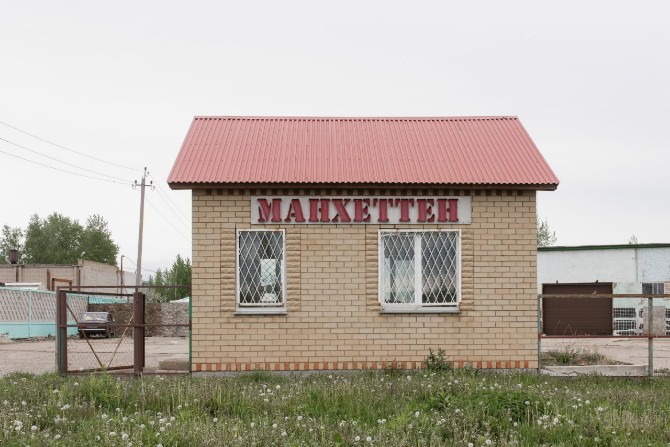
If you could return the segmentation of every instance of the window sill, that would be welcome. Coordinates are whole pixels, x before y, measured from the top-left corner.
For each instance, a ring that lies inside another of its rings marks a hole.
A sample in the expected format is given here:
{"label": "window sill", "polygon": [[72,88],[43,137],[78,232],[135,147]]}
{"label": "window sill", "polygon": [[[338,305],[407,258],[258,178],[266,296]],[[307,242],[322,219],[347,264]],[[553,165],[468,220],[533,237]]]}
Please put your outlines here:
{"label": "window sill", "polygon": [[256,315],[256,316],[263,315],[287,315],[287,308],[261,308],[241,309],[237,308],[234,313],[235,316]]}
{"label": "window sill", "polygon": [[421,308],[413,307],[410,308],[406,307],[401,307],[397,308],[380,308],[380,314],[460,314],[461,312],[459,308],[450,308],[428,307]]}

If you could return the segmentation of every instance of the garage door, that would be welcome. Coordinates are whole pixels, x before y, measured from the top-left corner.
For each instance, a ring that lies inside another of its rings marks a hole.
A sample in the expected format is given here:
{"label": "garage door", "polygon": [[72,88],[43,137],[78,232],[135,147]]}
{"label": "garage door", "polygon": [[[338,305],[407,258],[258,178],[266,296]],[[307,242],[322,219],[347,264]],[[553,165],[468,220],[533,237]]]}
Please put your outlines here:
{"label": "garage door", "polygon": [[[549,299],[544,298],[542,303],[543,331],[544,335],[612,335],[612,298],[553,298]],[[595,283],[559,284],[543,284],[543,294],[612,294],[612,283]]]}

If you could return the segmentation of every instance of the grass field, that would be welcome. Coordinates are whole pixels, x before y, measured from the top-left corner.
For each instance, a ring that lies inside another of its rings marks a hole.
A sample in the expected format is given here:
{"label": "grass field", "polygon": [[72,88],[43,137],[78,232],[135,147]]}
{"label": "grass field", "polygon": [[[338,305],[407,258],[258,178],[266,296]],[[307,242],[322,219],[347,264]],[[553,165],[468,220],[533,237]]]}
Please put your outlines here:
{"label": "grass field", "polygon": [[652,379],[613,379],[593,376],[567,379],[539,377],[531,374],[496,374],[470,370],[436,372],[387,370],[376,372],[288,376],[257,372],[231,378],[147,377],[141,379],[112,377],[107,375],[63,378],[56,375],[11,375],[0,379],[0,445],[5,446],[271,446],[420,446],[425,445],[488,446],[668,446],[670,442],[670,381],[664,377]]}

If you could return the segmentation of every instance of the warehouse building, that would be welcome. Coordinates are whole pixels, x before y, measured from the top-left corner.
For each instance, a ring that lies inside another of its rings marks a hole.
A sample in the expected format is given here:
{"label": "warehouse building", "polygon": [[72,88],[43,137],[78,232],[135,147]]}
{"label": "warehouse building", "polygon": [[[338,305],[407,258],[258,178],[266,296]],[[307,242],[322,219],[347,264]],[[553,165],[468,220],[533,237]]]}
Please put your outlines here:
{"label": "warehouse building", "polygon": [[555,190],[559,182],[516,117],[388,118],[195,117],[168,179],[171,189],[192,189],[193,250],[192,313],[192,368],[194,372],[266,370],[318,370],[399,368],[419,368],[430,350],[444,349],[453,365],[486,368],[535,368],[537,364],[536,231],[536,190]]}
{"label": "warehouse building", "polygon": [[[552,294],[589,294],[593,293],[622,295],[633,294],[670,294],[670,244],[663,243],[645,244],[593,245],[543,247],[538,249],[538,292]],[[648,299],[628,297],[615,298],[583,299],[567,297],[544,299],[543,333],[550,335],[670,335],[670,299],[654,298],[650,311]],[[649,315],[654,314],[650,324]]]}

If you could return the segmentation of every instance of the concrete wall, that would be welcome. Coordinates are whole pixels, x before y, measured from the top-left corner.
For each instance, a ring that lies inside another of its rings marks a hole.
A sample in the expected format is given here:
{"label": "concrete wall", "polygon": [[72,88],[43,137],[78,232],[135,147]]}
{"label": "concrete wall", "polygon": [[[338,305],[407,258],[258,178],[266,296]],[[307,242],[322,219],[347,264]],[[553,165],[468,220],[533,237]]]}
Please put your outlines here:
{"label": "concrete wall", "polygon": [[[381,368],[392,363],[407,368],[420,367],[429,350],[444,349],[456,366],[470,365],[487,368],[533,368],[537,367],[536,250],[535,191],[459,191],[465,195],[472,195],[472,224],[452,227],[462,230],[462,303],[458,314],[382,314],[378,300],[378,237],[380,229],[391,228],[431,229],[451,227],[434,225],[292,225],[262,226],[258,228],[284,228],[286,232],[286,265],[287,315],[240,315],[235,312],[236,288],[236,230],[250,228],[250,191],[193,190],[193,203],[193,371],[247,370],[252,369],[292,370]],[[393,191],[266,191],[252,194],[391,195]],[[403,191],[403,195],[456,194],[452,191]]]}
{"label": "concrete wall", "polygon": [[[78,265],[55,265],[51,264],[17,265],[4,264],[0,265],[0,282],[10,282],[41,283],[41,290],[47,290],[51,287],[47,278],[54,278],[71,280],[73,286],[119,286],[121,282],[121,275],[123,273],[124,285],[135,285],[135,274],[130,272],[122,272],[115,266],[88,260],[80,260]],[[63,286],[68,284],[57,281],[56,286]]]}
{"label": "concrete wall", "polygon": [[641,282],[670,282],[670,247],[653,248],[592,249],[585,250],[538,251],[538,291],[543,283],[607,282],[635,284],[640,286],[631,289],[629,285],[624,285],[625,290],[641,290]]}

